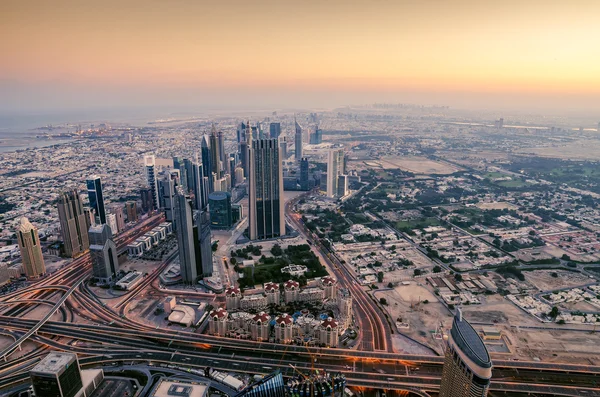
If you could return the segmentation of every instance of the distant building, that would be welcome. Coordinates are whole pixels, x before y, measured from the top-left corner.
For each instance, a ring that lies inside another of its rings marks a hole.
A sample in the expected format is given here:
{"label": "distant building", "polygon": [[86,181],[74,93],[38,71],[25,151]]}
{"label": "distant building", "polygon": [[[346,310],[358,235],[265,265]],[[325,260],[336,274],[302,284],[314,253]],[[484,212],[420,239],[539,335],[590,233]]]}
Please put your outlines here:
{"label": "distant building", "polygon": [[153,203],[152,190],[149,188],[142,188],[141,190],[140,188],[140,193],[142,205],[142,211],[145,213],[151,212],[153,207]]}
{"label": "distant building", "polygon": [[282,160],[279,154],[279,148],[276,139],[254,141],[249,152],[250,167],[249,180],[249,236],[251,240],[275,238],[285,235],[284,197],[283,192],[283,179]]}
{"label": "distant building", "polygon": [[40,243],[38,231],[28,220],[26,217],[22,217],[16,233],[22,260],[24,274],[29,278],[34,278],[43,275],[46,271],[45,265]]}
{"label": "distant building", "polygon": [[310,139],[310,144],[321,144],[322,142],[322,130],[317,127],[315,127],[315,131],[314,134],[311,134]]}
{"label": "distant building", "polygon": [[299,161],[300,161],[303,156],[303,132],[302,128],[295,118],[294,122],[295,124],[295,159]]}
{"label": "distant building", "polygon": [[267,300],[268,304],[277,305],[280,303],[280,289],[279,284],[271,282],[264,284],[264,290],[267,297]]}
{"label": "distant building", "polygon": [[173,224],[175,231],[177,227],[175,220],[175,205],[176,183],[173,172],[168,172],[163,179],[159,181],[159,189],[160,205],[163,210],[165,214],[165,219]]}
{"label": "distant building", "polygon": [[199,277],[211,277],[213,270],[213,259],[210,224],[210,216],[207,210],[204,210],[196,212],[196,223],[193,228],[194,236],[195,240],[196,272]]}
{"label": "distant building", "polygon": [[277,122],[271,122],[269,126],[269,135],[270,139],[278,139],[281,134],[281,123]]}
{"label": "distant building", "polygon": [[90,206],[93,209],[95,218],[96,218],[95,223],[104,224],[106,223],[106,214],[104,204],[102,185],[100,177],[96,176],[91,176],[86,182],[87,187]]}
{"label": "distant building", "polygon": [[152,206],[151,210],[159,210],[159,198],[157,180],[157,172],[155,162],[155,155],[145,155],[144,159],[146,178],[148,186],[151,192],[152,202]]}
{"label": "distant building", "polygon": [[288,151],[287,138],[284,136],[280,136],[279,141],[279,145],[281,154],[281,158],[285,160],[286,159],[288,158]]}
{"label": "distant building", "polygon": [[110,228],[112,234],[116,235],[118,230],[117,225],[116,217],[115,215],[111,213],[107,213],[107,221],[106,226],[107,224]]}
{"label": "distant building", "polygon": [[209,202],[210,216],[211,228],[216,229],[230,229],[232,226],[231,197],[228,192],[214,192],[209,195]]}
{"label": "distant building", "polygon": [[344,154],[343,149],[333,150],[329,151],[328,155],[327,176],[327,197],[339,197],[338,193],[339,193],[338,189],[339,177],[342,173]]}
{"label": "distant building", "polygon": [[88,229],[86,218],[83,207],[81,197],[76,190],[61,192],[58,201],[58,211],[61,228],[61,233],[64,245],[65,255],[69,257],[76,257],[80,255],[89,248]]}
{"label": "distant building", "polygon": [[454,319],[452,328],[448,337],[439,396],[444,397],[485,397],[488,393],[492,371],[492,363],[488,352],[480,336],[468,322],[463,319],[461,310],[459,309]]}
{"label": "distant building", "polygon": [[217,131],[215,126],[213,123],[211,130],[210,137],[209,135],[210,143],[210,156],[212,167],[212,171],[219,179],[221,176],[221,161],[220,148]]}
{"label": "distant building", "polygon": [[111,205],[110,205],[108,209],[109,209],[109,213],[114,215],[115,216],[116,224],[116,230],[112,230],[113,234],[118,234],[122,232],[125,228],[125,220],[124,216],[123,205],[120,203],[115,203]]}
{"label": "distant building", "polygon": [[244,216],[243,210],[243,206],[240,204],[232,204],[231,209],[232,207],[232,223],[236,223],[241,220]]}
{"label": "distant building", "polygon": [[348,179],[347,175],[338,175],[337,180],[337,197],[343,197],[347,195],[348,193]]}
{"label": "distant building", "polygon": [[309,163],[308,158],[304,157],[303,157],[300,162],[300,189],[304,191],[306,191],[310,190],[309,175]]}
{"label": "distant building", "polygon": [[119,266],[117,252],[117,248],[114,242],[111,238],[111,231],[109,225],[104,225],[92,226],[89,231],[90,245],[90,252],[92,263],[92,268],[94,277],[107,281],[111,280],[116,276],[119,271]]}
{"label": "distant building", "polygon": [[125,205],[125,207],[127,218],[127,222],[134,222],[134,223],[138,221],[137,208],[137,202],[135,201],[127,201]]}

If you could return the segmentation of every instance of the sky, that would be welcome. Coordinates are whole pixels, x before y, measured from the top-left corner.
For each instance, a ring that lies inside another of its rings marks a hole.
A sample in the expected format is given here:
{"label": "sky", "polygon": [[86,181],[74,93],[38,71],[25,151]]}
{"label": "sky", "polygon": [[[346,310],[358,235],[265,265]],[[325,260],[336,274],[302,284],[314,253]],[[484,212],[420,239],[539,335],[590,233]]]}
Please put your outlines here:
{"label": "sky", "polygon": [[300,0],[256,1],[149,0],[89,1],[73,0],[1,0],[0,5],[0,108],[17,111],[32,109],[73,109],[122,106],[325,107],[378,102],[407,102],[465,107],[552,109],[588,111],[600,110],[600,0],[494,0],[391,0]]}

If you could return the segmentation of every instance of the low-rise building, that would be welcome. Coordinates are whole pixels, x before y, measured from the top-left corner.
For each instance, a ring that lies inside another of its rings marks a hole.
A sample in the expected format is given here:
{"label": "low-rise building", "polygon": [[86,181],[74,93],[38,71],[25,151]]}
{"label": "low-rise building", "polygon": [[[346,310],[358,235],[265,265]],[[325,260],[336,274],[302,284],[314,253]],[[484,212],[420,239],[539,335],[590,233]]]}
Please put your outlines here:
{"label": "low-rise building", "polygon": [[272,304],[277,305],[280,303],[280,289],[279,284],[271,282],[264,284],[264,291],[267,297],[267,300],[268,304]]}
{"label": "low-rise building", "polygon": [[209,327],[209,333],[213,335],[217,335],[222,337],[227,334],[227,327],[228,313],[225,309],[221,308],[217,308],[209,313],[209,319],[208,317]]}
{"label": "low-rise building", "polygon": [[226,302],[226,306],[227,310],[236,310],[240,308],[240,301],[242,297],[241,290],[237,287],[228,287],[225,291]]}

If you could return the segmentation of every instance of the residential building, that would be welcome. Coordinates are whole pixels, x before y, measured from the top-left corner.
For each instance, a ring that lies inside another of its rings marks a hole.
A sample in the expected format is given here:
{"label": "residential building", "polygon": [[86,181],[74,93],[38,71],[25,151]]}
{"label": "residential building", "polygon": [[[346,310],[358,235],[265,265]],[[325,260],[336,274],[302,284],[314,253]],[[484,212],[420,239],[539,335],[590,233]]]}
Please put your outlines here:
{"label": "residential building", "polygon": [[278,305],[280,302],[280,289],[279,284],[271,282],[269,282],[264,285],[264,291],[267,297],[267,301],[269,305],[273,304],[274,305]]}
{"label": "residential building", "polygon": [[322,321],[319,327],[319,343],[327,347],[334,348],[338,346],[339,337],[338,334],[339,325],[337,321],[330,317],[323,321]]}
{"label": "residential building", "polygon": [[148,187],[150,189],[152,198],[152,210],[159,210],[159,198],[157,180],[157,172],[155,162],[155,155],[144,155],[144,160],[146,176]]}
{"label": "residential building", "polygon": [[226,304],[227,311],[228,310],[238,310],[240,307],[240,301],[242,297],[241,290],[237,287],[230,287],[225,290]]}
{"label": "residential building", "polygon": [[275,320],[275,340],[279,343],[287,344],[292,342],[293,338],[293,324],[294,322],[293,317],[286,313],[279,315]]}
{"label": "residential building", "polygon": [[217,308],[209,313],[208,321],[209,323],[209,333],[213,335],[224,337],[227,333],[228,313],[225,309],[221,308]]}
{"label": "residential building", "polygon": [[328,155],[327,176],[327,197],[338,197],[338,184],[339,180],[338,177],[342,172],[344,153],[342,149],[337,150],[333,150],[329,151]]}

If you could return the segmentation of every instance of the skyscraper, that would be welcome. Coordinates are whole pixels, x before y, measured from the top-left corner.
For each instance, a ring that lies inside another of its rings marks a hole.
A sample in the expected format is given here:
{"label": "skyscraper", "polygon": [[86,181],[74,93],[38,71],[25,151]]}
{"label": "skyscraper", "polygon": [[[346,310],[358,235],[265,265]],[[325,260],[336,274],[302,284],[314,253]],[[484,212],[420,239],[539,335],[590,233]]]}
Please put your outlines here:
{"label": "skyscraper", "polygon": [[235,397],[280,397],[286,395],[285,382],[280,372],[277,371],[254,383],[235,395]]}
{"label": "skyscraper", "polygon": [[232,224],[231,195],[227,192],[214,192],[209,195],[210,222],[213,229],[227,229],[231,228]]}
{"label": "skyscraper", "polygon": [[112,204],[108,207],[109,213],[114,215],[116,220],[116,230],[112,230],[114,235],[121,233],[124,229],[125,228],[124,209],[122,204],[120,203],[115,203],[113,204]]}
{"label": "skyscraper", "polygon": [[77,357],[74,353],[60,352],[51,352],[34,366],[29,373],[34,391],[36,396],[55,397],[73,397],[77,395],[83,395],[83,393],[79,394],[83,386],[80,367]]}
{"label": "skyscraper", "polygon": [[136,222],[138,221],[137,208],[137,202],[135,201],[127,201],[125,205],[127,217],[127,222]]}
{"label": "skyscraper", "polygon": [[140,188],[140,193],[142,205],[142,211],[147,213],[151,211],[152,209],[153,204],[152,191],[150,188],[142,188],[141,190]]}
{"label": "skyscraper", "polygon": [[204,135],[201,141],[201,157],[203,172],[203,174],[207,181],[208,193],[214,192],[213,178],[212,173],[211,153],[209,145],[208,136]]}
{"label": "skyscraper", "polygon": [[215,125],[213,124],[211,129],[210,140],[210,156],[212,168],[212,172],[216,174],[218,179],[221,177],[220,170],[221,172],[221,163],[220,146],[216,129]]}
{"label": "skyscraper", "polygon": [[228,159],[229,167],[231,182],[231,186],[232,188],[236,186],[238,182],[237,182],[235,173],[236,167],[236,159],[232,156],[231,155]]}
{"label": "skyscraper", "polygon": [[249,121],[248,121],[244,135],[244,141],[240,143],[240,158],[241,166],[244,172],[244,175],[248,175],[249,171],[249,167],[248,152],[250,148],[252,140],[252,136],[251,129]]}
{"label": "skyscraper", "polygon": [[211,240],[210,215],[207,208],[195,213],[196,223],[193,228],[194,239],[195,241],[195,254],[196,266],[195,271],[198,277],[208,277],[212,275],[213,267],[212,245]]}
{"label": "skyscraper", "polygon": [[336,197],[338,194],[338,176],[342,174],[343,161],[344,155],[343,148],[338,150],[330,150],[328,154],[327,177],[327,197]]}
{"label": "skyscraper", "polygon": [[145,155],[144,160],[145,168],[148,187],[151,191],[152,197],[152,210],[159,210],[159,198],[157,182],[157,175],[155,167],[155,155]]}
{"label": "skyscraper", "polygon": [[282,160],[286,160],[288,158],[287,143],[287,138],[284,136],[280,136],[279,140],[280,150],[280,155],[282,159]]}
{"label": "skyscraper", "polygon": [[224,135],[223,133],[220,129],[218,133],[219,156],[221,166],[221,170],[226,173],[229,173],[228,169],[229,165],[227,156],[225,152],[224,139]]}
{"label": "skyscraper", "polygon": [[38,277],[44,274],[46,270],[41,248],[38,231],[28,220],[26,217],[22,217],[17,230],[17,238],[22,260],[23,268],[25,275],[29,278],[33,278]]}
{"label": "skyscraper", "polygon": [[343,174],[339,174],[337,178],[337,190],[336,195],[339,197],[343,197],[347,195],[348,193],[348,176]]}
{"label": "skyscraper", "polygon": [[195,282],[198,276],[196,269],[196,264],[193,217],[191,200],[184,194],[182,190],[178,190],[175,196],[175,218],[177,225],[177,235],[180,269],[180,273],[184,282],[189,283]]}
{"label": "skyscraper", "polygon": [[86,221],[86,215],[84,212],[81,197],[76,190],[72,190],[61,193],[58,200],[58,211],[61,228],[61,233],[64,245],[65,254],[70,257],[77,257],[89,248],[88,229]]}
{"label": "skyscraper", "polygon": [[172,223],[174,231],[177,228],[174,216],[175,204],[176,183],[171,172],[167,172],[162,180],[159,181],[159,191],[161,207],[164,211],[166,220]]}
{"label": "skyscraper", "polygon": [[301,159],[300,166],[300,189],[304,191],[308,191],[310,189],[309,182],[309,163],[308,158],[304,157]]}
{"label": "skyscraper", "polygon": [[272,122],[271,124],[270,122],[269,129],[270,139],[278,139],[281,133],[281,123],[277,122]]}
{"label": "skyscraper", "polygon": [[96,223],[102,224],[106,224],[106,214],[104,204],[102,186],[101,180],[99,176],[91,176],[86,182],[87,187],[90,206],[93,209],[95,218],[96,218]]}
{"label": "skyscraper", "polygon": [[107,281],[111,280],[117,275],[119,268],[117,253],[117,248],[112,238],[112,232],[109,226],[105,224],[102,225],[92,226],[89,231],[90,243],[90,253],[92,261],[92,268],[94,277]]}
{"label": "skyscraper", "polygon": [[447,342],[439,397],[487,397],[492,371],[492,363],[488,352],[480,336],[467,321],[463,319],[461,310],[459,309],[453,321],[453,325]]}
{"label": "skyscraper", "polygon": [[265,139],[252,142],[252,146],[249,152],[249,231],[248,235],[251,240],[272,238],[285,235],[285,228],[283,182],[282,161],[279,155],[279,148],[277,139]]}
{"label": "skyscraper", "polygon": [[294,118],[295,126],[295,159],[299,161],[303,156],[303,132],[301,127],[298,122]]}

